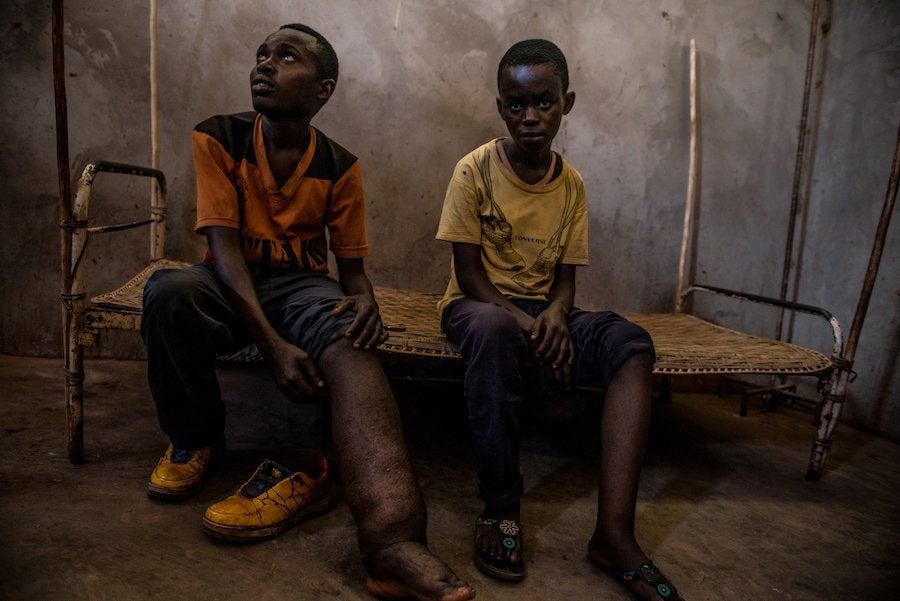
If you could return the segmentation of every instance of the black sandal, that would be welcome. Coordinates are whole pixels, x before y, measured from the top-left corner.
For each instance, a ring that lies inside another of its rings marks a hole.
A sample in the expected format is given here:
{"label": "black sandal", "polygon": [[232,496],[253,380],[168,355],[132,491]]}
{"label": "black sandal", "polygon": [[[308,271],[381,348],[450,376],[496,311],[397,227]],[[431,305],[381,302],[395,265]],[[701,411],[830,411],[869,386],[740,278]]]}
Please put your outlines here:
{"label": "black sandal", "polygon": [[675,588],[651,560],[633,570],[621,571],[614,569],[591,558],[592,562],[602,571],[612,576],[631,590],[633,594],[638,595],[631,585],[633,581],[641,581],[653,587],[659,598],[665,601],[684,601]]}
{"label": "black sandal", "polygon": [[[524,558],[522,556],[522,529],[516,521],[507,519],[499,520],[492,518],[486,518],[482,515],[477,518],[475,527],[489,527],[494,529],[499,533],[503,546],[506,551],[503,558],[499,559],[492,558],[487,554],[482,552],[476,542],[473,559],[476,567],[485,574],[502,580],[517,582],[523,580],[525,576]],[[510,564],[509,560],[511,553],[517,549],[521,560],[516,564]]]}

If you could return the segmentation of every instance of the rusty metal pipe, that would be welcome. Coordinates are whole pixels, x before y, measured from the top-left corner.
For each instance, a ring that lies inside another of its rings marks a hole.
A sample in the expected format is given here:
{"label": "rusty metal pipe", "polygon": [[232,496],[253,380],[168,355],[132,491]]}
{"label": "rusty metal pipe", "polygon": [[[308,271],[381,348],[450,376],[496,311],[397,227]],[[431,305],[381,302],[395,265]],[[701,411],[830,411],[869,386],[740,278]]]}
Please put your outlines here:
{"label": "rusty metal pipe", "polygon": [[67,426],[69,433],[68,456],[73,463],[83,463],[82,439],[83,419],[80,399],[74,397],[79,387],[73,385],[73,379],[77,379],[81,357],[81,345],[72,344],[73,324],[76,317],[73,313],[73,300],[71,295],[72,279],[71,261],[72,257],[72,229],[71,182],[69,162],[67,107],[65,79],[64,32],[64,11],[63,0],[53,0],[51,25],[52,37],[54,96],[55,104],[57,161],[59,196],[59,220],[61,227],[61,248],[60,255],[62,322],[62,331],[66,380],[65,400],[67,411]]}
{"label": "rusty metal pipe", "polygon": [[[808,118],[813,74],[815,66],[815,58],[819,24],[820,0],[814,0],[812,9],[809,40],[799,130],[791,195],[791,199],[782,276],[779,294],[779,299],[786,301],[788,290],[790,275],[793,265],[794,243],[797,215],[799,211],[800,184],[805,167]],[[779,311],[777,316],[775,338],[781,340],[783,336],[784,311]]]}
{"label": "rusty metal pipe", "polygon": [[830,449],[834,431],[838,423],[846,396],[846,391],[853,372],[853,362],[859,338],[877,275],[890,221],[895,204],[900,176],[900,125],[898,130],[889,182],[870,257],[853,320],[847,339],[845,350],[842,356],[831,357],[835,367],[830,380],[828,388],[823,394],[823,399],[817,418],[817,430],[807,472],[807,480],[818,480],[821,476],[825,460]]}
{"label": "rusty metal pipe", "polygon": [[900,180],[900,125],[898,131],[890,177],[881,215],[878,224],[872,250],[857,307],[848,337],[844,358],[852,363],[855,353],[860,333],[865,319],[880,263],[886,238],[898,191],[898,180]]}

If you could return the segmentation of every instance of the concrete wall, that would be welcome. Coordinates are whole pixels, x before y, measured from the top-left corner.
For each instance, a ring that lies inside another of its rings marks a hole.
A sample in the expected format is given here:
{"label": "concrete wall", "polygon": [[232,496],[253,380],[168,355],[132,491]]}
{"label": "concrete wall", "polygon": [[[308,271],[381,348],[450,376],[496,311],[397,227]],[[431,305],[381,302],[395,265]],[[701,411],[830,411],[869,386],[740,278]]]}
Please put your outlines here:
{"label": "concrete wall", "polygon": [[[555,145],[584,175],[590,196],[592,266],[579,273],[579,303],[628,311],[668,311],[673,309],[688,165],[688,44],[696,37],[699,52],[702,137],[700,212],[691,267],[699,282],[777,296],[781,281],[810,26],[812,0],[562,0],[552,3],[529,1],[332,0],[299,4],[268,0],[159,2],[160,165],[167,175],[171,194],[169,251],[189,261],[200,257],[205,243],[191,232],[194,211],[189,136],[192,126],[209,115],[249,109],[248,76],[257,44],[282,22],[303,21],[324,32],[338,51],[343,72],[334,96],[315,123],[362,158],[369,202],[369,224],[374,252],[366,265],[376,284],[439,291],[446,281],[449,248],[433,239],[446,182],[457,158],[489,137],[505,134],[494,104],[496,62],[510,44],[528,36],[555,40],[568,55],[577,101]],[[790,298],[830,309],[849,330],[884,195],[900,110],[898,87],[900,11],[895,1],[839,0],[821,18],[832,27],[819,41],[821,85],[814,87],[807,168],[802,183]],[[0,352],[33,355],[60,355],[58,213],[49,2],[11,0],[0,7],[3,125],[8,150],[0,157],[4,231],[0,269]],[[73,178],[88,159],[150,163],[148,2],[66,1],[65,7],[68,110]],[[900,240],[894,223],[856,356],[859,379],[851,386],[844,419],[900,437],[900,348]],[[146,244],[141,238],[120,243],[94,242],[88,262],[101,290],[135,268]],[[124,183],[114,177],[98,183],[94,214],[113,221],[146,202],[148,185]],[[772,336],[774,316],[758,309],[717,302],[697,309],[729,325]],[[829,350],[829,341],[815,322],[788,322],[795,341]],[[133,335],[110,334],[102,351],[109,356],[140,356],[142,349]]]}

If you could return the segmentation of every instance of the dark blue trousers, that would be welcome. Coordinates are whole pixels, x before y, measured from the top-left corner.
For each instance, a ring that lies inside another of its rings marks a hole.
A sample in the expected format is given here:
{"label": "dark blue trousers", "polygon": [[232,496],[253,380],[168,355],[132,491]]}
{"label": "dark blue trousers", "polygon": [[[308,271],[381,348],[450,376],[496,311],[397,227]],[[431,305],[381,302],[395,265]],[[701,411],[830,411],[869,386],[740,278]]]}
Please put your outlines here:
{"label": "dark blue trousers", "polygon": [[[521,498],[524,487],[519,465],[521,439],[519,422],[520,408],[525,392],[523,370],[533,366],[527,342],[511,312],[499,305],[463,298],[453,302],[443,311],[442,327],[446,335],[458,345],[466,366],[464,388],[471,430],[475,447],[480,498],[487,504],[503,506],[512,504]],[[595,383],[605,386],[611,381],[622,364],[632,356],[643,353],[654,355],[653,341],[644,329],[612,312],[593,312],[574,309],[570,312],[568,325],[576,351],[574,370],[575,381],[579,384]],[[531,301],[512,301],[534,318],[546,307],[547,303]]]}
{"label": "dark blue trousers", "polygon": [[[191,450],[220,443],[224,437],[226,412],[215,371],[216,356],[238,351],[252,342],[242,322],[226,298],[210,265],[200,264],[184,269],[158,270],[145,285],[141,332],[147,350],[149,386],[156,405],[160,426],[176,448]],[[343,336],[355,316],[349,312],[336,317],[329,313],[343,295],[338,282],[323,274],[276,269],[250,269],[259,300],[269,321],[283,338],[307,352],[317,362],[324,348]]]}

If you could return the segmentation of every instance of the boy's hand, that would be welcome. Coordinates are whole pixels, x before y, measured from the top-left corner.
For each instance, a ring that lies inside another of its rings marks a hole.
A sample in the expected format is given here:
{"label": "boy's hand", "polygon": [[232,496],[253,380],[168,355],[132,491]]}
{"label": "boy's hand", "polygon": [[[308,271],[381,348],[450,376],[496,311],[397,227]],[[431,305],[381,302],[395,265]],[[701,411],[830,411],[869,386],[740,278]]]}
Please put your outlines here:
{"label": "boy's hand", "polygon": [[542,368],[543,377],[563,382],[567,386],[572,385],[572,371],[571,366],[574,361],[575,351],[567,325],[567,312],[560,303],[551,303],[534,321],[530,339],[536,360]]}
{"label": "boy's hand", "polygon": [[361,294],[344,297],[335,307],[331,313],[336,316],[348,311],[354,311],[356,315],[353,321],[345,333],[345,337],[354,339],[353,344],[354,348],[370,349],[378,346],[387,340],[389,334],[383,327],[377,304],[369,296]]}
{"label": "boy's hand", "polygon": [[326,389],[326,383],[317,366],[308,353],[293,345],[285,342],[279,345],[269,357],[275,381],[280,391],[292,401],[299,401],[306,397],[321,393]]}

